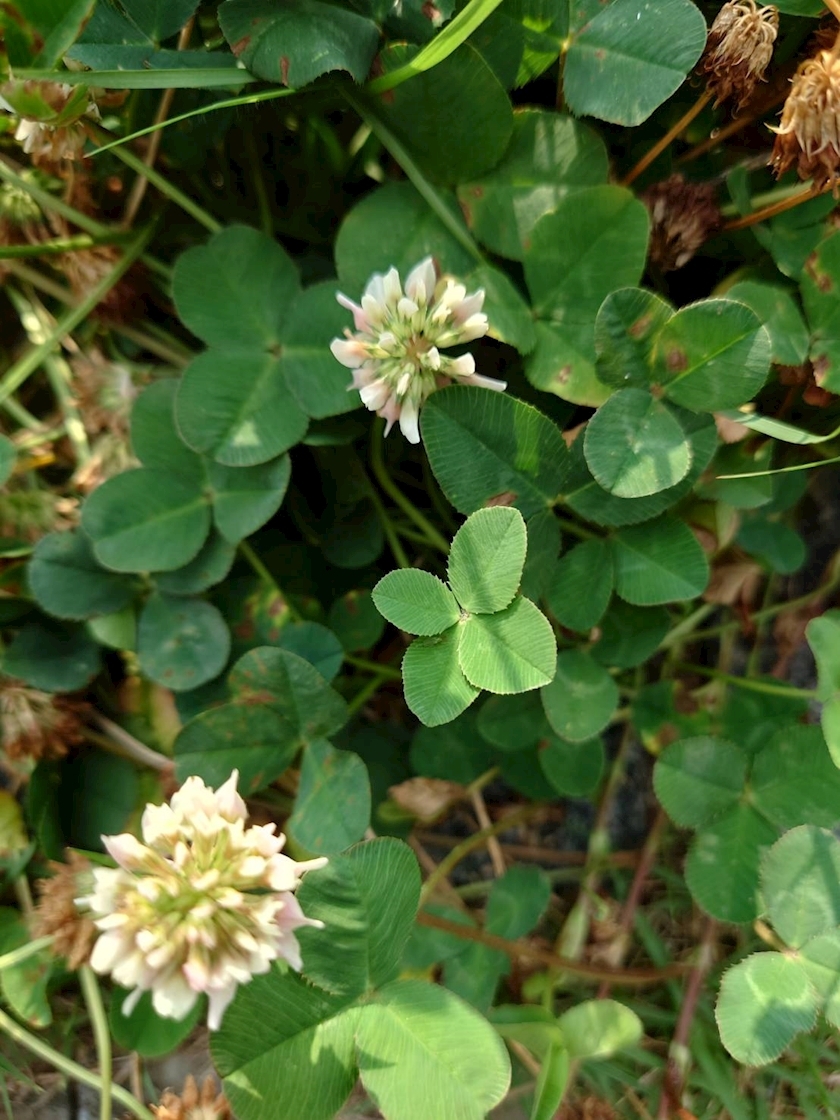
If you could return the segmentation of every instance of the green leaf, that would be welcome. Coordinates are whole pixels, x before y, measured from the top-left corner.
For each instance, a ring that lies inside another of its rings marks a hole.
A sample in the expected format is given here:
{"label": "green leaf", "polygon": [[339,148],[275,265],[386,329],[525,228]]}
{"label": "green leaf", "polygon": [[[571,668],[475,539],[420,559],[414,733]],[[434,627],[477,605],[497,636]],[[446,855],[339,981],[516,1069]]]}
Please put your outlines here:
{"label": "green leaf", "polygon": [[530,353],[534,347],[536,339],[533,317],[529,306],[518,289],[504,272],[488,264],[481,264],[464,278],[464,282],[470,291],[481,288],[485,293],[483,309],[487,315],[489,324],[488,335],[515,348],[522,354]]}
{"label": "green leaf", "polygon": [[608,725],[618,705],[618,688],[606,669],[596,663],[585,650],[560,650],[557,659],[556,673],[552,681],[541,689],[541,697],[546,715],[554,731],[562,738],[571,742],[584,742],[591,739]]}
{"label": "green leaf", "polygon": [[652,378],[660,382],[667,399],[687,409],[709,412],[735,407],[751,399],[762,388],[768,373],[771,354],[770,335],[755,313],[744,304],[724,299],[709,299],[681,308],[662,328],[654,341]]}
{"label": "green leaf", "polygon": [[531,601],[519,596],[507,608],[492,615],[473,615],[460,625],[458,659],[464,675],[473,686],[497,693],[506,694],[538,688],[552,681],[555,672],[557,655],[555,638],[548,620]]}
{"label": "green leaf", "polygon": [[[35,955],[17,965],[5,968],[0,973],[0,985],[4,999],[17,1015],[34,1026],[42,1028],[51,1024],[53,1018],[47,994],[47,987],[56,958],[45,948]],[[31,934],[18,912],[7,907],[0,907],[0,955],[21,947],[31,940]]]}
{"label": "green leaf", "polygon": [[176,692],[197,687],[216,677],[225,666],[230,649],[230,632],[220,612],[211,604],[197,599],[174,597],[156,593],[148,598],[140,615],[137,636],[137,652],[141,670],[152,680]]}
{"label": "green leaf", "polygon": [[708,736],[698,736],[677,741],[667,746],[657,760],[654,770],[654,789],[660,802],[670,817],[679,827],[702,828],[736,805],[742,795],[747,773],[747,757],[738,747],[724,740]]}
{"label": "green leaf", "polygon": [[[475,266],[474,258],[449,231],[411,184],[403,182],[388,184],[369,194],[349,212],[340,226],[335,245],[335,258],[339,281],[344,291],[357,302],[372,273],[384,272],[392,266],[397,267],[403,279],[408,271],[427,256],[433,257],[442,273],[465,275]],[[453,202],[451,208],[457,220],[457,208]]]}
{"label": "green leaf", "polygon": [[609,394],[595,376],[594,324],[599,307],[614,288],[636,284],[643,272],[647,249],[649,219],[645,206],[628,191],[617,186],[597,186],[574,192],[561,200],[554,211],[544,216],[536,225],[523,259],[526,279],[536,313],[543,322],[538,325],[536,347],[526,366],[527,377],[536,387],[577,403],[599,406]]}
{"label": "green leaf", "polygon": [[288,820],[288,829],[299,844],[307,850],[318,855],[340,852],[362,839],[370,823],[371,793],[366,766],[357,755],[348,751],[335,750],[326,740],[314,740],[304,751],[294,811]]}
{"label": "green leaf", "polygon": [[789,829],[801,824],[809,824],[827,828],[834,828],[840,819],[840,770],[834,765],[819,727],[792,724],[778,730],[767,743],[766,737],[753,765],[750,782],[754,806],[781,829]]}
{"label": "green leaf", "polygon": [[546,602],[552,614],[564,627],[581,632],[587,632],[598,623],[606,609],[612,594],[614,580],[612,555],[608,542],[601,539],[585,540],[576,545],[556,562],[546,594]]}
{"label": "green leaf", "polygon": [[291,464],[288,455],[254,467],[225,467],[218,463],[207,463],[207,480],[212,492],[213,519],[218,530],[230,544],[235,545],[258,529],[276,513],[284,499],[291,475]]}
{"label": "green leaf", "polygon": [[761,883],[768,916],[779,936],[791,947],[800,949],[811,937],[824,933],[840,924],[840,841],[830,832],[807,823],[785,833],[764,856],[761,867]]}
{"label": "green leaf", "polygon": [[309,421],[288,389],[279,358],[256,350],[236,353],[210,349],[193,360],[183,373],[176,401],[176,418],[182,437],[195,451],[210,455],[218,462],[230,467],[247,467],[268,462],[285,452],[304,436]]}
{"label": "green leaf", "polygon": [[44,610],[55,617],[75,620],[113,613],[120,610],[132,601],[139,587],[132,578],[106,570],[96,561],[90,541],[79,529],[47,534],[38,543],[27,569],[27,579],[35,599]]}
{"label": "green leaf", "polygon": [[203,494],[161,471],[140,468],[117,475],[101,484],[86,500],[82,508],[82,529],[93,542],[95,556],[105,567],[122,572],[137,572],[170,570],[182,567],[197,555],[207,536],[210,526],[210,513]]}
{"label": "green leaf", "polygon": [[492,696],[482,705],[478,715],[477,727],[480,734],[487,742],[504,751],[515,751],[525,749],[550,736],[550,728],[543,709],[540,697],[533,692],[504,696]]}
{"label": "green leaf", "polygon": [[377,583],[372,593],[373,600],[380,613],[397,628],[416,635],[431,636],[439,634],[453,626],[460,616],[458,604],[449,588],[437,577],[423,570],[406,568],[392,571]]}
{"label": "green leaf", "polygon": [[136,641],[137,619],[134,606],[130,606],[113,614],[99,616],[88,621],[87,626],[88,631],[100,644],[110,648],[125,651],[136,649]]}
{"label": "green leaf", "polygon": [[95,0],[19,0],[10,14],[15,21],[22,20],[26,33],[32,36],[33,56],[18,58],[13,48],[15,39],[10,36],[7,45],[9,57],[16,69],[22,65],[31,65],[48,69],[54,69],[85,27],[94,9]]}
{"label": "green leaf", "polygon": [[705,555],[695,536],[684,522],[666,516],[655,521],[619,530],[613,538],[616,592],[626,601],[637,606],[651,606],[679,600],[693,599],[702,593],[708,583],[709,569]]}
{"label": "green leaf", "polygon": [[276,641],[272,643],[297,655],[310,663],[328,682],[333,680],[340,670],[344,659],[344,652],[338,639],[331,630],[319,623],[307,621],[281,624]]}
{"label": "green leaf", "polygon": [[4,485],[11,476],[15,466],[17,452],[14,444],[5,436],[0,436],[0,488]]}
{"label": "green leaf", "polygon": [[352,590],[333,602],[328,615],[328,623],[346,651],[368,650],[379,642],[384,630],[385,622],[374,604],[371,593],[366,590]]}
{"label": "green leaf", "polygon": [[197,594],[221,582],[229,573],[236,555],[236,549],[214,530],[207,539],[196,557],[183,567],[169,572],[160,573],[155,576],[155,583],[159,591],[175,595],[190,595]]}
{"label": "green leaf", "polygon": [[193,773],[216,787],[237,767],[240,772],[240,788],[247,793],[263,788],[284,772],[302,746],[314,739],[329,737],[342,727],[347,717],[346,703],[307,661],[286,650],[260,646],[239,659],[228,677],[233,700],[202,712],[183,727],[175,741],[176,772],[180,782]]}
{"label": "green leaf", "polygon": [[823,1004],[820,1009],[825,1017],[832,1025],[837,1026],[840,1019],[840,930],[833,930],[828,933],[811,938],[799,952],[798,959],[813,986],[816,990]]}
{"label": "green leaf", "polygon": [[821,717],[823,731],[834,765],[840,768],[840,611],[829,611],[819,617],[811,620],[806,627],[806,636],[815,658],[817,666],[820,698],[823,702]]}
{"label": "green leaf", "polygon": [[759,866],[762,854],[776,839],[777,831],[749,805],[739,804],[696,835],[687,858],[685,868],[686,882],[698,906],[720,921],[747,922],[754,920],[760,911],[759,897]]}
{"label": "green leaf", "polygon": [[552,510],[547,509],[531,516],[526,523],[528,543],[524,568],[522,573],[521,590],[524,595],[536,602],[540,600],[550,583],[553,569],[561,547],[561,540],[559,524]]}
{"label": "green leaf", "polygon": [[243,225],[230,225],[212,236],[206,244],[190,248],[177,259],[173,274],[173,293],[178,314],[189,329],[206,343],[227,351],[249,351],[250,360],[241,357],[241,365],[247,368],[255,354],[280,344],[282,325],[299,290],[297,270],[290,257],[276,241],[257,230]]}
{"label": "green leaf", "polygon": [[811,333],[810,359],[814,366],[817,383],[830,392],[836,392],[840,381],[838,362],[840,362],[840,295],[837,290],[840,279],[840,235],[836,232],[820,241],[814,253],[807,257],[801,279],[801,293]]}
{"label": "green leaf", "polygon": [[598,409],[586,426],[584,450],[590,470],[600,485],[619,497],[636,498],[659,492],[675,485],[685,477],[691,465],[691,446],[679,422],[666,406],[643,390],[631,388],[618,391]]}
{"label": "green leaf", "polygon": [[536,222],[571,191],[604,183],[607,177],[607,154],[602,140],[590,129],[570,116],[527,107],[514,113],[513,134],[504,156],[492,171],[459,187],[458,196],[470,229],[490,250],[508,258],[521,260]]}
{"label": "green leaf", "polygon": [[481,1120],[506,1094],[510,1079],[510,1066],[502,1041],[485,1020],[446,989],[420,981],[409,980],[395,983],[378,992],[374,1002],[360,1009],[357,1024],[357,1045],[362,1082],[376,1105],[392,1120],[439,1120],[443,1117],[457,1117],[461,1120]]}
{"label": "green leaf", "polygon": [[336,70],[347,70],[358,83],[367,77],[380,35],[375,24],[357,13],[320,0],[285,0],[280,8],[270,0],[227,0],[219,8],[219,21],[223,32],[234,53],[246,67],[261,78],[295,88],[306,85],[325,72]]}
{"label": "green leaf", "polygon": [[623,1004],[611,999],[585,1000],[563,1014],[556,1020],[563,1034],[570,1058],[581,1060],[608,1057],[639,1042],[643,1033],[642,1023],[637,1014]]}
{"label": "green leaf", "polygon": [[610,293],[599,308],[595,324],[595,348],[597,356],[597,375],[605,384],[621,388],[633,387],[646,388],[650,382],[650,355],[655,336],[661,328],[674,314],[672,306],[654,293],[639,288],[622,288]]}
{"label": "green leaf", "polygon": [[206,1010],[204,1000],[199,1000],[188,1014],[182,1019],[175,1020],[161,1017],[153,1010],[151,992],[144,992],[129,1016],[123,1015],[122,1006],[131,992],[116,986],[112,992],[109,1013],[109,1025],[115,1041],[126,1050],[135,1051],[145,1058],[161,1057],[175,1050],[191,1033]]}
{"label": "green leaf", "polygon": [[570,1074],[570,1060],[568,1052],[563,1044],[552,1040],[543,1059],[534,1092],[534,1103],[529,1120],[553,1120],[564,1097]]}
{"label": "green leaf", "polygon": [[348,370],[336,361],[329,349],[331,340],[341,335],[347,324],[347,311],[336,302],[336,281],[327,281],[308,288],[299,294],[290,307],[282,329],[282,369],[288,386],[302,410],[312,418],[324,418],[348,412],[361,406],[358,393],[348,392],[351,380]]}
{"label": "green leaf", "polygon": [[802,536],[795,530],[782,522],[776,521],[757,515],[743,521],[735,538],[738,545],[766,564],[777,574],[793,574],[802,567],[807,557],[807,546]]}
{"label": "green leaf", "polygon": [[601,664],[622,669],[631,668],[641,664],[654,654],[670,629],[671,620],[667,610],[661,607],[649,608],[636,607],[616,598],[599,624],[601,635],[591,649],[592,656]]}
{"label": "green leaf", "polygon": [[730,969],[723,976],[715,1013],[723,1045],[736,1060],[751,1066],[764,1065],[777,1059],[800,1032],[812,1030],[817,1018],[818,998],[805,970],[798,961],[775,952],[753,954]]}
{"label": "green leaf", "polygon": [[743,303],[752,309],[769,332],[771,341],[771,358],[774,363],[786,365],[801,365],[808,356],[809,334],[798,306],[788,288],[779,285],[750,280],[741,280],[725,290],[726,298]]}
{"label": "green leaf", "polygon": [[402,669],[405,701],[411,711],[427,726],[436,726],[451,721],[461,714],[478,696],[479,690],[466,679],[459,664],[459,629],[457,626],[435,637],[417,638],[407,649],[403,658]]}
{"label": "green leaf", "polygon": [[465,386],[453,386],[433,394],[424,406],[421,424],[423,440],[432,470],[447,497],[459,511],[469,514],[496,498],[517,506],[525,518],[547,508],[557,498],[567,473],[568,450],[556,426],[545,416],[530,406],[508,395]]}
{"label": "green leaf", "polygon": [[551,735],[540,746],[538,755],[541,768],[554,790],[561,796],[586,797],[596,789],[603,771],[605,760],[604,747],[600,737],[581,742],[570,742]]}
{"label": "green leaf", "polygon": [[527,535],[524,520],[518,510],[501,507],[477,510],[463,524],[453,539],[448,560],[449,583],[460,606],[469,612],[482,614],[500,611],[510,604],[519,588],[527,550]]}
{"label": "green leaf", "polygon": [[2,660],[2,670],[7,676],[20,679],[33,687],[49,692],[71,692],[85,687],[99,671],[101,666],[99,648],[83,627],[39,618],[35,618],[25,623],[5,649]]}
{"label": "green leaf", "polygon": [[224,1091],[239,1120],[265,1120],[266,1101],[270,1102],[273,1120],[333,1120],[356,1083],[357,1071],[354,1049],[355,1014],[348,1011],[348,998],[328,994],[292,973],[281,973],[276,964],[269,973],[255,977],[247,986],[240,986],[219,1030],[211,1036],[212,1057],[223,1080]]}
{"label": "green leaf", "polygon": [[410,755],[411,765],[415,773],[421,776],[452,781],[467,785],[476,779],[493,765],[493,754],[476,734],[476,722],[474,712],[468,711],[446,725],[438,727],[420,727],[415,734],[411,746]]}
{"label": "green leaf", "polygon": [[[700,12],[690,0],[652,0],[641,7],[635,0],[614,0],[611,4],[597,13],[573,39],[567,53],[563,79],[564,94],[571,110],[577,115],[591,115],[612,123],[628,126],[639,125],[677,90],[700,56],[706,41],[706,24]],[[663,29],[667,29],[667,42],[663,40]]]}
{"label": "green leaf", "polygon": [[[502,156],[512,135],[513,119],[510,102],[500,82],[480,54],[467,42],[431,71],[416,76],[396,88],[378,103],[377,111],[390,130],[412,155],[423,172],[435,182],[450,184],[471,180],[488,171]],[[386,71],[407,58],[413,48],[391,43],[379,56]]]}
{"label": "green leaf", "polygon": [[99,750],[90,750],[62,760],[52,772],[57,793],[58,813],[65,844],[95,852],[105,852],[101,836],[117,834],[126,831],[131,816],[142,808],[140,776],[136,765],[124,758]]}
{"label": "green leaf", "polygon": [[84,29],[79,41],[83,43],[158,43],[173,36],[180,30],[196,9],[197,0],[131,0],[130,7],[122,9],[111,4],[97,5],[93,16]]}
{"label": "green leaf", "polygon": [[569,477],[566,484],[564,498],[569,507],[585,519],[601,525],[616,526],[635,524],[652,519],[671,507],[694,488],[714,456],[718,443],[716,427],[712,416],[695,414],[669,405],[673,409],[692,445],[692,466],[683,480],[675,486],[645,498],[627,499],[610,494],[597,484],[585,461],[583,442],[580,438],[574,440],[569,452]]}
{"label": "green leaf", "polygon": [[166,379],[152,383],[139,395],[132,408],[131,419],[131,439],[133,451],[144,467],[172,474],[184,483],[200,487],[204,480],[203,466],[199,457],[182,440],[175,425],[174,406],[179,382],[175,379]]}
{"label": "green leaf", "polygon": [[355,997],[388,983],[398,972],[404,948],[410,934],[419,902],[420,874],[416,859],[410,848],[399,839],[381,837],[355,846],[345,853],[332,856],[327,866],[305,876],[297,894],[301,907],[307,916],[324,921],[329,934],[309,928],[298,931],[306,975],[328,991]]}

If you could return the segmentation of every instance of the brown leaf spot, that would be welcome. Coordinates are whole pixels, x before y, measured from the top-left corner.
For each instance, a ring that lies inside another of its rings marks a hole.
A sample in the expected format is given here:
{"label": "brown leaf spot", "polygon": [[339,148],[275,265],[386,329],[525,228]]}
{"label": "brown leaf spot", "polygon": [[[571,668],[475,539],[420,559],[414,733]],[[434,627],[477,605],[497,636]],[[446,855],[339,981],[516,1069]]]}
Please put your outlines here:
{"label": "brown leaf spot", "polygon": [[646,334],[650,327],[653,319],[652,315],[648,314],[642,316],[628,327],[627,333],[631,338],[639,338]]}
{"label": "brown leaf spot", "polygon": [[281,56],[280,61],[280,67],[282,83],[287,86],[289,85],[289,70],[290,62],[288,56]]}
{"label": "brown leaf spot", "polygon": [[517,499],[518,494],[512,491],[504,491],[488,499],[484,504],[485,508],[504,506],[512,506]]}
{"label": "brown leaf spot", "polygon": [[566,385],[570,379],[573,372],[573,368],[571,364],[567,364],[558,371],[554,378],[555,383],[561,386]]}
{"label": "brown leaf spot", "polygon": [[248,48],[251,39],[250,34],[242,38],[232,45],[232,52],[238,57]]}
{"label": "brown leaf spot", "polygon": [[685,351],[678,347],[674,346],[667,351],[666,358],[666,366],[669,371],[674,372],[680,372],[684,370],[688,367],[688,360]]}

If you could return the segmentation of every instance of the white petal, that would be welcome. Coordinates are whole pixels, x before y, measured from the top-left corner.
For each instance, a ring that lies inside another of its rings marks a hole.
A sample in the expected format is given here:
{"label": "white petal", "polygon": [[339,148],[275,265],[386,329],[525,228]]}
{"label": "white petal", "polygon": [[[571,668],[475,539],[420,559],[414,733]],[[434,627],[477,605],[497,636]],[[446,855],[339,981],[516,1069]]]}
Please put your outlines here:
{"label": "white petal", "polygon": [[210,1030],[214,1031],[219,1029],[225,1011],[234,997],[236,990],[236,985],[232,983],[222,988],[217,989],[208,993],[209,998],[208,1017],[207,1023]]}
{"label": "white petal", "polygon": [[174,972],[164,983],[158,982],[154,985],[152,1001],[155,1010],[163,1017],[179,1020],[184,1019],[194,1005],[198,997],[198,993],[192,990],[180,972]]}
{"label": "white petal", "polygon": [[248,813],[244,799],[237,792],[237,787],[239,776],[238,770],[234,769],[229,779],[216,791],[215,798],[217,811],[224,817],[231,821],[238,819],[246,820]]}
{"label": "white petal", "polygon": [[137,987],[124,1000],[121,1008],[122,1014],[126,1017],[130,1016],[143,994],[144,989]]}
{"label": "white petal", "polygon": [[296,971],[301,971],[303,964],[298,941],[293,933],[284,933],[278,941],[278,954]]}
{"label": "white petal", "polygon": [[330,349],[334,357],[346,367],[353,369],[362,365],[368,356],[368,351],[366,345],[354,339],[344,339],[334,338],[330,344]]}
{"label": "white petal", "polygon": [[369,410],[376,411],[383,407],[391,394],[391,390],[388,384],[384,381],[380,379],[360,389],[360,396],[362,401]]}
{"label": "white petal", "polygon": [[141,819],[141,831],[146,843],[152,845],[162,837],[172,838],[176,835],[179,824],[179,819],[168,804],[157,805],[147,804]]}
{"label": "white petal", "polygon": [[453,317],[455,323],[462,323],[475,314],[481,311],[485,297],[485,293],[483,289],[479,289],[478,291],[462,299],[459,305],[453,309],[454,314]]}
{"label": "white petal", "polygon": [[401,411],[401,404],[393,395],[377,413],[386,420],[386,424],[384,435],[386,438],[391,430],[394,424],[399,419]]}
{"label": "white petal", "polygon": [[489,328],[487,316],[482,313],[470,316],[463,324],[457,332],[458,340],[462,342],[468,342],[486,335]]}
{"label": "white petal", "polygon": [[400,316],[406,319],[411,319],[419,310],[417,303],[407,297],[403,297],[398,301],[397,309]]}
{"label": "white petal", "polygon": [[476,386],[491,390],[500,391],[504,391],[507,387],[507,382],[487,377],[477,374],[466,375],[459,378],[462,383]]}
{"label": "white petal", "polygon": [[337,302],[346,309],[351,311],[353,315],[355,329],[364,332],[371,330],[371,323],[363,308],[339,292],[336,295]]}
{"label": "white petal", "polygon": [[409,399],[405,399],[402,404],[399,420],[401,430],[406,439],[413,444],[419,444],[420,440],[419,425],[419,408],[416,402]]}
{"label": "white petal", "polygon": [[135,870],[144,866],[152,854],[149,848],[139,842],[133,835],[127,833],[114,836],[103,836],[102,841],[109,854],[115,861],[127,870]]}
{"label": "white petal", "polygon": [[383,287],[386,306],[396,306],[402,294],[402,289],[398,270],[394,266],[387,271],[383,278]]}
{"label": "white petal", "polygon": [[116,932],[109,931],[100,935],[96,942],[91,955],[90,963],[93,970],[100,974],[109,973],[117,962],[130,950],[130,945],[125,938]]}
{"label": "white petal", "polygon": [[411,270],[406,279],[405,292],[417,304],[426,304],[434,291],[437,281],[433,260],[431,256],[426,258]]}

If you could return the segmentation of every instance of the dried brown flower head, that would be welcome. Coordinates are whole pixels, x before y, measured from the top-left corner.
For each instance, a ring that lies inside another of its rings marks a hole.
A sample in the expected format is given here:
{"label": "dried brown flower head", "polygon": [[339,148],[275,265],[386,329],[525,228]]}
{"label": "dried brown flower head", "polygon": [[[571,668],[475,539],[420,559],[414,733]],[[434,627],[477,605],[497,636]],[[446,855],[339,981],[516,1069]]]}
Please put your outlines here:
{"label": "dried brown flower head", "polygon": [[68,747],[82,741],[82,720],[88,706],[82,701],[41,691],[12,680],[6,680],[0,687],[0,744],[9,760],[29,759],[35,761],[45,758],[60,758],[66,754]]}
{"label": "dried brown flower head", "polygon": [[[56,265],[63,271],[74,294],[82,300],[111,272],[119,260],[121,253],[115,246],[99,245],[62,255],[56,261]],[[147,309],[144,288],[144,274],[141,266],[135,264],[108,292],[96,307],[94,314],[102,320],[122,324],[142,317]]]}
{"label": "dried brown flower head", "polygon": [[801,179],[812,178],[817,189],[831,185],[836,189],[840,178],[840,59],[833,49],[820,51],[816,56],[803,62],[792,79],[792,88],[783,108],[780,125],[771,129],[777,134],[771,162],[777,177],[795,165]]}
{"label": "dried brown flower head", "polygon": [[641,196],[651,215],[650,260],[663,271],[672,271],[682,268],[694,255],[697,250],[722,225],[722,218],[716,199],[716,190],[712,184],[687,182],[680,173],[675,173],[665,180],[649,187]]}
{"label": "dried brown flower head", "polygon": [[40,893],[39,901],[34,913],[33,933],[35,937],[54,936],[53,948],[55,954],[65,958],[70,969],[74,970],[88,962],[97,931],[93,921],[79,912],[75,900],[90,891],[91,867],[89,861],[75,851],[67,850],[68,863],[50,861],[49,868],[56,873],[50,878],[40,880],[37,885]]}
{"label": "dried brown flower head", "polygon": [[204,1081],[200,1093],[194,1076],[190,1075],[185,1080],[184,1087],[180,1096],[168,1089],[163,1095],[159,1105],[150,1107],[157,1120],[231,1120],[232,1115],[226,1099],[223,1094],[218,1094],[213,1078],[209,1075]]}
{"label": "dried brown flower head", "polygon": [[778,11],[772,4],[759,8],[754,0],[729,0],[721,9],[710,28],[705,49],[699,65],[706,75],[707,90],[714,96],[716,106],[731,99],[739,111],[750,100],[757,84],[762,81],[771,59],[778,30]]}

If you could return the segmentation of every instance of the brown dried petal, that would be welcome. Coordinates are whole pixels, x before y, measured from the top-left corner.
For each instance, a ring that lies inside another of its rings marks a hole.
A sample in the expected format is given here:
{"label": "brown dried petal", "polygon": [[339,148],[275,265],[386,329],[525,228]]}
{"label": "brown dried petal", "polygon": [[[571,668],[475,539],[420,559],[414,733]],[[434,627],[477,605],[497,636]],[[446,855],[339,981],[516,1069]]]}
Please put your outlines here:
{"label": "brown dried petal", "polygon": [[7,757],[12,760],[27,758],[37,761],[43,758],[53,759],[62,757],[67,753],[68,747],[79,743],[83,737],[83,719],[87,713],[88,705],[72,698],[43,692],[10,680],[0,688],[0,743]]}
{"label": "brown dried petal", "polygon": [[422,821],[430,821],[437,817],[452,805],[463,798],[465,794],[464,787],[456,783],[444,780],[421,777],[416,777],[389,788],[389,795],[399,806]]}
{"label": "brown dried petal", "polygon": [[751,98],[757,84],[764,79],[764,74],[771,60],[778,29],[778,11],[771,5],[759,8],[753,0],[729,0],[721,9],[711,27],[699,66],[706,75],[707,89],[714,97],[717,105],[731,99],[740,110]]}
{"label": "brown dried petal", "polygon": [[66,958],[69,969],[74,970],[88,962],[97,932],[93,922],[78,912],[75,900],[90,890],[90,883],[85,880],[90,878],[91,866],[88,860],[77,853],[67,850],[68,863],[50,861],[49,866],[56,873],[50,878],[37,881],[40,898],[34,914],[33,933],[35,937],[54,936],[53,948],[55,954]]}
{"label": "brown dried petal", "polygon": [[831,50],[824,50],[801,64],[793,78],[791,90],[783,108],[780,125],[772,129],[777,135],[770,163],[778,177],[794,165],[801,179],[813,178],[815,187],[819,189],[830,185],[836,189],[840,178],[840,59]]}
{"label": "brown dried petal", "polygon": [[199,1091],[194,1075],[187,1075],[181,1095],[168,1090],[164,1092],[159,1105],[152,1105],[151,1110],[157,1120],[232,1120],[232,1115],[227,1101],[223,1094],[218,1094],[214,1080],[208,1075]]}
{"label": "brown dried petal", "polygon": [[641,196],[651,215],[650,260],[663,271],[672,271],[683,267],[710,236],[721,227],[722,218],[716,199],[716,189],[712,184],[687,182],[680,173],[675,173],[665,180],[649,187]]}

